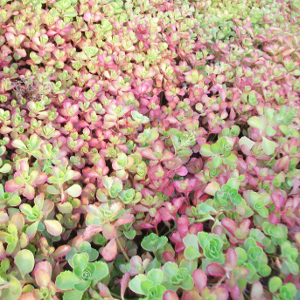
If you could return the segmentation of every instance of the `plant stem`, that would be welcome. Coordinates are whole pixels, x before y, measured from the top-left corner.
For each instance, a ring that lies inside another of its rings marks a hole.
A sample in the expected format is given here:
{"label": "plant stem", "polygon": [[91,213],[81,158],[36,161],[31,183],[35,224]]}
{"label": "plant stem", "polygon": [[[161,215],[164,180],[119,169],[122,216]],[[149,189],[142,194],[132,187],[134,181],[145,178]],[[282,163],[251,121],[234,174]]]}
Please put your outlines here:
{"label": "plant stem", "polygon": [[10,283],[6,283],[8,284],[5,284],[1,286],[0,285],[0,290],[4,289],[10,286]]}
{"label": "plant stem", "polygon": [[116,235],[116,240],[119,247],[123,255],[127,261],[128,262],[130,262],[130,260],[127,254],[124,250],[117,236]]}

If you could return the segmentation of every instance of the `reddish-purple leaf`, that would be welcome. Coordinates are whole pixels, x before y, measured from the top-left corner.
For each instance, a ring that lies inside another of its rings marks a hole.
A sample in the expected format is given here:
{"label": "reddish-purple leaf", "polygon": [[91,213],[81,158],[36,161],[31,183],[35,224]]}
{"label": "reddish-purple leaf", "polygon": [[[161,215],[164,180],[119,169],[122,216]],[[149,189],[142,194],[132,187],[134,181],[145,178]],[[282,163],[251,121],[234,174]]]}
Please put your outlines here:
{"label": "reddish-purple leaf", "polygon": [[220,277],[220,278],[224,276],[225,274],[224,270],[223,269],[218,263],[214,262],[209,264],[208,264],[206,268],[206,272],[211,276],[216,277]]}

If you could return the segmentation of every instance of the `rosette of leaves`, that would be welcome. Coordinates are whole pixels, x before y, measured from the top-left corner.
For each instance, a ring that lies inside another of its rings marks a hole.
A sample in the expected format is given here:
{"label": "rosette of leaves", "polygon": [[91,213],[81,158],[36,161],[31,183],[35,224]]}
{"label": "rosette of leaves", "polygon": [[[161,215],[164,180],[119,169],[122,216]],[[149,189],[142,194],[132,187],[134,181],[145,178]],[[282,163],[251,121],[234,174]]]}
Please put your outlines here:
{"label": "rosette of leaves", "polygon": [[299,271],[299,265],[297,260],[298,256],[298,251],[296,247],[292,245],[290,241],[285,241],[280,245],[281,249],[281,256],[282,260],[281,265],[281,269],[280,269],[283,274],[287,275],[289,274],[298,275]]}
{"label": "rosette of leaves", "polygon": [[238,266],[246,267],[249,271],[247,278],[247,282],[251,284],[256,281],[259,280],[260,276],[265,277],[269,276],[271,272],[271,268],[268,265],[268,258],[266,254],[261,247],[257,245],[256,241],[253,238],[249,237],[245,240],[244,248],[237,247],[235,250],[238,256]]}
{"label": "rosette of leaves", "polygon": [[221,133],[218,134],[218,138],[225,137],[239,136],[240,132],[240,127],[236,125],[232,125],[234,126],[231,126],[231,128],[224,128]]}
{"label": "rosette of leaves", "polygon": [[76,254],[85,253],[87,253],[89,257],[89,262],[95,261],[98,257],[99,256],[99,252],[96,249],[92,248],[91,244],[89,242],[85,241],[84,241],[80,243],[77,248],[75,247],[71,247],[71,251],[66,255],[66,259],[69,260]]}
{"label": "rosette of leaves", "polygon": [[30,168],[27,160],[21,160],[16,163],[16,171],[14,175],[14,179],[9,180],[5,184],[5,190],[9,193],[13,193],[20,190],[21,194],[28,199],[31,200],[35,197],[35,187],[44,183],[47,181],[47,174],[39,171],[33,168]]}
{"label": "rosette of leaves", "polygon": [[226,184],[222,185],[221,190],[216,192],[214,196],[215,203],[217,207],[224,208],[225,208],[229,210],[234,210],[234,207],[242,204],[243,200],[241,196],[239,195],[238,191],[239,187],[239,183],[237,179],[232,178],[228,180]]}
{"label": "rosette of leaves", "polygon": [[162,270],[158,269],[152,269],[152,270],[148,272],[147,276],[143,275],[145,274],[140,274],[134,277],[129,283],[129,287],[135,294],[146,296],[146,297],[142,299],[151,300],[161,300],[163,299],[163,295],[166,290],[166,289],[162,284],[164,274]]}
{"label": "rosette of leaves", "polygon": [[78,172],[70,169],[71,167],[65,168],[61,165],[53,167],[52,171],[52,175],[48,179],[48,183],[50,183],[47,188],[47,192],[50,194],[55,195],[61,195],[61,201],[62,203],[66,201],[68,195],[75,198],[80,196],[82,191],[82,190],[81,186],[77,184],[73,184],[69,187],[65,189],[66,183],[69,181],[77,179],[81,177],[81,174]]}
{"label": "rosette of leaves", "polygon": [[288,229],[287,226],[284,225],[280,223],[276,225],[272,224],[268,221],[265,221],[262,225],[262,227],[264,234],[271,237],[272,244],[275,245],[280,245],[287,240]]}
{"label": "rosette of leaves", "polygon": [[225,256],[223,252],[223,247],[224,243],[223,241],[218,235],[214,234],[209,234],[205,232],[199,232],[197,236],[198,236],[198,241],[201,248],[202,248],[205,259],[202,260],[202,266],[203,270],[206,266],[206,265],[212,262],[216,262],[222,265],[225,261]]}
{"label": "rosette of leaves", "polygon": [[187,268],[179,268],[177,264],[173,262],[168,262],[164,264],[163,268],[164,274],[162,284],[167,290],[171,290],[176,292],[179,288],[183,289],[183,290],[187,291],[191,290],[194,286],[194,282],[192,277],[188,272]]}
{"label": "rosette of leaves", "polygon": [[233,138],[227,137],[222,137],[217,140],[217,142],[211,145],[206,143],[201,146],[200,150],[200,154],[205,157],[211,157],[213,167],[217,169],[218,168],[223,164],[232,166],[233,165],[238,162],[237,156],[231,152],[233,148],[234,142]]}
{"label": "rosette of leaves", "polygon": [[[0,174],[2,173],[3,174],[9,173],[11,170],[11,164],[10,166],[9,161],[3,161],[1,157],[5,152],[6,151],[6,147],[4,146],[0,146]],[[0,178],[3,176],[0,175],[1,177]]]}
{"label": "rosette of leaves", "polygon": [[25,153],[29,155],[30,156],[28,157],[33,156],[38,159],[41,159],[42,157],[42,153],[39,151],[42,143],[42,141],[37,134],[32,134],[28,140],[28,138],[22,141],[21,139],[16,139],[12,141],[12,146],[18,149],[16,152],[16,153],[20,154]]}
{"label": "rosette of leaves", "polygon": [[271,278],[270,279],[268,283],[269,290],[272,294],[272,299],[277,300],[291,300],[295,299],[294,297],[296,296],[297,290],[294,284],[293,283],[289,283],[283,284],[282,280],[279,277],[275,276]]}
{"label": "rosette of leaves", "polygon": [[54,3],[55,8],[53,8],[49,11],[51,15],[55,16],[72,17],[76,17],[78,14],[74,7],[77,3],[77,0],[61,0],[59,1]]}
{"label": "rosette of leaves", "polygon": [[151,252],[155,253],[160,249],[161,249],[167,244],[168,240],[168,238],[164,236],[159,237],[159,236],[154,233],[151,233],[151,234],[143,238],[141,245],[145,250]]}
{"label": "rosette of leaves", "polygon": [[121,226],[125,224],[130,224],[134,219],[134,215],[131,214],[125,211],[121,202],[116,202],[111,205],[107,203],[103,203],[98,207],[95,205],[90,205],[86,206],[86,210],[88,213],[86,217],[86,221],[87,227],[83,235],[83,239],[87,239],[101,232],[106,239],[110,240],[106,246],[103,249],[101,254],[105,259],[106,261],[110,261],[114,259],[117,254],[117,248],[116,244],[117,234],[117,229]]}
{"label": "rosette of leaves", "polygon": [[2,184],[0,184],[0,208],[13,207],[19,206],[20,202],[21,204],[21,199],[18,195],[18,192],[10,193],[4,191],[4,188]]}
{"label": "rosette of leaves", "polygon": [[[121,193],[123,189],[123,183],[121,179],[117,177],[111,176],[112,177],[106,176],[105,175],[102,179],[103,184],[108,193],[109,197],[114,199],[118,197],[119,193]],[[97,199],[102,202],[106,202],[109,200],[108,199],[104,192],[100,189],[97,192]]]}
{"label": "rosette of leaves", "polygon": [[60,273],[57,277],[55,282],[55,286],[60,290],[65,291],[63,294],[63,300],[73,300],[77,299],[79,300],[83,299],[84,293],[89,287],[93,288],[110,273],[107,265],[105,262],[99,261],[92,263],[89,262],[89,255],[86,253],[78,253],[68,260],[69,265],[72,267],[73,271],[64,271]]}
{"label": "rosette of leaves", "polygon": [[116,159],[112,161],[112,167],[116,172],[116,176],[123,181],[128,179],[129,174],[128,173],[128,169],[129,169],[133,166],[134,162],[134,159],[130,156],[128,156],[124,153],[120,153]]}
{"label": "rosette of leaves", "polygon": [[175,151],[175,156],[180,158],[184,161],[183,162],[187,161],[190,156],[192,155],[192,150],[189,148],[196,144],[196,139],[197,135],[196,132],[190,131],[192,132],[188,131],[181,132],[174,128],[172,128],[167,132],[167,136],[170,137],[173,146]]}
{"label": "rosette of leaves", "polygon": [[3,243],[7,243],[6,252],[9,255],[15,256],[18,252],[19,251],[27,246],[29,242],[29,240],[27,236],[23,231],[23,229],[25,225],[25,220],[22,214],[20,213],[15,213],[11,218],[6,230],[8,232],[2,231],[0,231],[0,241]]}
{"label": "rosette of leaves", "polygon": [[118,194],[118,198],[125,204],[137,204],[142,198],[142,196],[140,192],[137,192],[132,188],[127,190],[123,190]]}
{"label": "rosette of leaves", "polygon": [[48,219],[48,217],[52,216],[52,212],[54,208],[54,203],[50,200],[43,198],[45,197],[44,193],[40,193],[39,195],[35,197],[34,202],[35,205],[32,207],[29,203],[24,203],[20,205],[20,210],[26,217],[26,221],[31,224],[26,229],[26,234],[30,240],[35,236],[37,231],[41,231],[41,232],[45,231],[54,237],[57,237],[61,235],[63,229],[61,224],[59,221],[55,220]]}
{"label": "rosette of leaves", "polygon": [[268,218],[269,214],[269,211],[267,207],[271,202],[272,204],[272,200],[269,194],[265,193],[258,194],[258,193],[251,191],[245,191],[244,194],[245,198],[248,203],[249,206],[255,211],[263,218]]}

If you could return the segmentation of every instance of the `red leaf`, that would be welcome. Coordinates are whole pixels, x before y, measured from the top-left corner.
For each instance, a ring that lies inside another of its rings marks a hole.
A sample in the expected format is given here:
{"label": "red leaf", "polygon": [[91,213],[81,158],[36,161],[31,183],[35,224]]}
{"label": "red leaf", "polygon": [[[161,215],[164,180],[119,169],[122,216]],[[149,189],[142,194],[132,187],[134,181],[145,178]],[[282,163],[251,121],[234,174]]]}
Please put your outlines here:
{"label": "red leaf", "polygon": [[194,270],[192,275],[193,277],[194,283],[201,294],[202,290],[206,287],[207,281],[207,277],[203,270],[197,269],[195,270]]}
{"label": "red leaf", "polygon": [[208,265],[207,264],[206,271],[210,276],[216,277],[220,277],[220,278],[224,276],[225,274],[225,273],[222,267],[217,263],[213,262]]}
{"label": "red leaf", "polygon": [[105,260],[106,261],[111,261],[116,257],[117,253],[117,247],[116,243],[115,238],[111,240],[110,241],[103,249],[101,254]]}

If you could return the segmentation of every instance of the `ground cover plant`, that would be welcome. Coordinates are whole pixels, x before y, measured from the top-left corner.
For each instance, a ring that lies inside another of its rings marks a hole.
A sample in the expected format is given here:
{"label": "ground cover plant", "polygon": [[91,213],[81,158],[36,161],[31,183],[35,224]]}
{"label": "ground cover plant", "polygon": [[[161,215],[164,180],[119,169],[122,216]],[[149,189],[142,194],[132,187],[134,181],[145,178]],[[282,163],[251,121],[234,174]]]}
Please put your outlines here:
{"label": "ground cover plant", "polygon": [[300,186],[300,79],[300,0],[173,0],[58,0],[0,0],[0,300],[107,300],[111,299],[184,300],[285,300],[300,299],[299,265],[300,229],[299,192]]}

